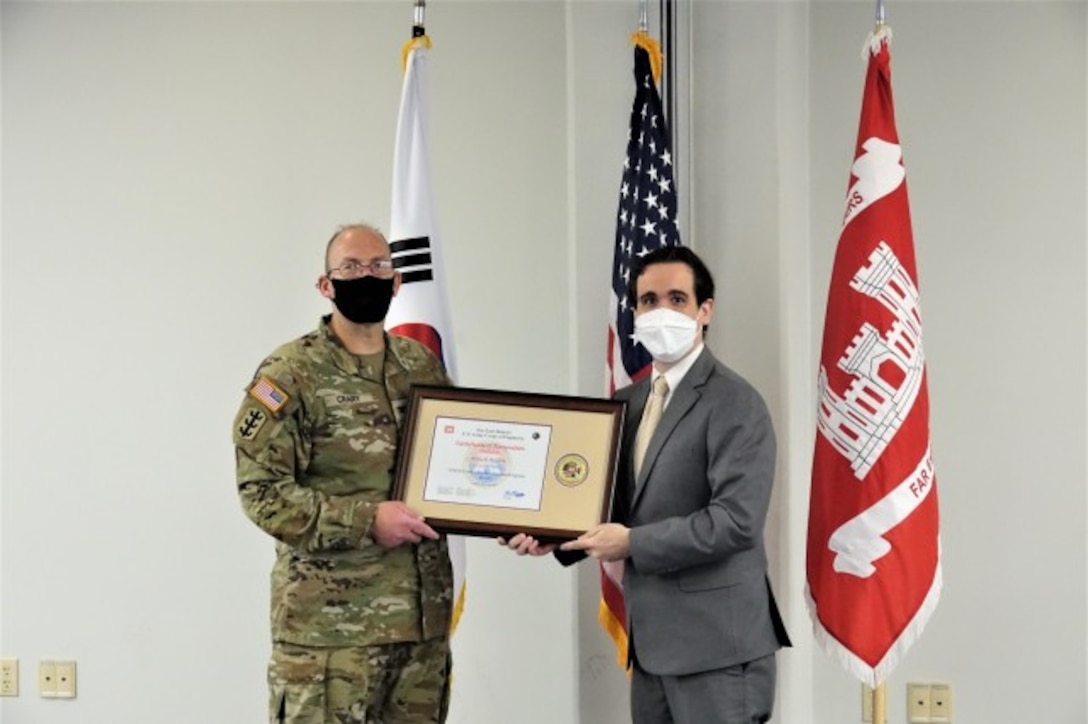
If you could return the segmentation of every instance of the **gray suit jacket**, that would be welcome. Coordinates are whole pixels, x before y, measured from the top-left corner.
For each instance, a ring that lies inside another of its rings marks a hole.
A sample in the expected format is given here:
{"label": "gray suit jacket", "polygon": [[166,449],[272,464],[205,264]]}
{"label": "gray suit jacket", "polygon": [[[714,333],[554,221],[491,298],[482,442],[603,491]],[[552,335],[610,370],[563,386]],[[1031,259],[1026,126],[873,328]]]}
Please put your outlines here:
{"label": "gray suit jacket", "polygon": [[759,392],[704,349],[672,394],[647,450],[638,480],[633,480],[632,449],[651,383],[648,378],[615,394],[628,405],[611,519],[630,526],[631,553],[625,564],[623,584],[631,651],[643,670],[656,675],[683,675],[709,671],[758,659],[790,644],[767,579],[767,560],[762,536],[773,482],[776,446],[771,420]]}

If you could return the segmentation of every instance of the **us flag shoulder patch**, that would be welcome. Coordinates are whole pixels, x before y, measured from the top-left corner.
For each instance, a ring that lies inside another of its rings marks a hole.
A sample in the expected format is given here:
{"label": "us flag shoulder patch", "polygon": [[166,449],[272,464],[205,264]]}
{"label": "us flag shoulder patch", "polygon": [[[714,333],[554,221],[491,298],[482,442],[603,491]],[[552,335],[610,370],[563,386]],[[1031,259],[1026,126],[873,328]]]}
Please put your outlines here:
{"label": "us flag shoulder patch", "polygon": [[253,384],[249,390],[249,394],[268,408],[272,413],[276,413],[285,406],[289,399],[288,395],[274,383],[266,377],[262,376]]}

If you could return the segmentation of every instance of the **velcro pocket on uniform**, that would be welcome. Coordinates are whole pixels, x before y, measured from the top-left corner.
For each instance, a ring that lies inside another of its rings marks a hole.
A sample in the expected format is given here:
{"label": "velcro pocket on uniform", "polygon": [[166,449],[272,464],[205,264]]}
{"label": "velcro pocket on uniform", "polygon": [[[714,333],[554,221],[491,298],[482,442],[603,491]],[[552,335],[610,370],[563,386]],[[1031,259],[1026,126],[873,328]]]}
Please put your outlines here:
{"label": "velcro pocket on uniform", "polygon": [[326,708],[325,704],[326,678],[328,654],[318,650],[278,645],[273,650],[268,672],[268,679],[271,699],[270,706],[272,712],[282,712],[287,722],[311,722],[318,724],[324,722]]}

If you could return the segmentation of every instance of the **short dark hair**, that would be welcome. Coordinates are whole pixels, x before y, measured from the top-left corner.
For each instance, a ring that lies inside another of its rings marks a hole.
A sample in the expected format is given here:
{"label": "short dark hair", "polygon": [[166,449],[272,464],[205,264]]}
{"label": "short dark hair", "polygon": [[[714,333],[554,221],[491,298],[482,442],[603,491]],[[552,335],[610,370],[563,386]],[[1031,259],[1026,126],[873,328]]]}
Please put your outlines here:
{"label": "short dark hair", "polygon": [[668,246],[659,248],[636,259],[632,267],[628,291],[628,301],[632,308],[637,308],[637,281],[647,268],[654,264],[678,262],[686,264],[692,270],[694,277],[694,289],[697,305],[702,305],[706,300],[714,298],[715,286],[713,278],[705,263],[689,247],[679,246]]}

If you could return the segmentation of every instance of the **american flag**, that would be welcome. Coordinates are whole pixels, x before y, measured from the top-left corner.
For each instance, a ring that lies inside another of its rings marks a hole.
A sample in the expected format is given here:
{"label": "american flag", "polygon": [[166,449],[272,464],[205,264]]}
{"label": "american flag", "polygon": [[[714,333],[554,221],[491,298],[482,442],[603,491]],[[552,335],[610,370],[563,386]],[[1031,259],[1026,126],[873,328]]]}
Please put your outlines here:
{"label": "american flag", "polygon": [[254,398],[261,402],[273,412],[278,412],[286,403],[289,396],[266,377],[262,377],[251,388],[250,393]]}
{"label": "american flag", "polygon": [[[660,247],[680,245],[676,214],[677,200],[668,132],[660,97],[655,84],[648,50],[637,44],[634,51],[634,72],[636,92],[630,119],[628,142],[618,206],[608,332],[606,390],[611,394],[648,374],[651,361],[650,354],[633,340],[634,319],[627,292],[634,260]],[[625,627],[626,617],[622,589],[622,565],[604,564],[601,570],[602,595],[599,610],[599,622],[616,644],[618,663],[626,668],[628,645]]]}
{"label": "american flag", "polygon": [[642,46],[634,49],[634,70],[636,94],[630,118],[629,135],[617,213],[607,358],[607,393],[612,393],[645,375],[651,360],[649,354],[633,340],[633,310],[628,303],[627,294],[632,264],[636,258],[660,247],[680,245],[680,238],[676,216],[677,199],[668,133],[661,100],[654,81],[648,52]]}

